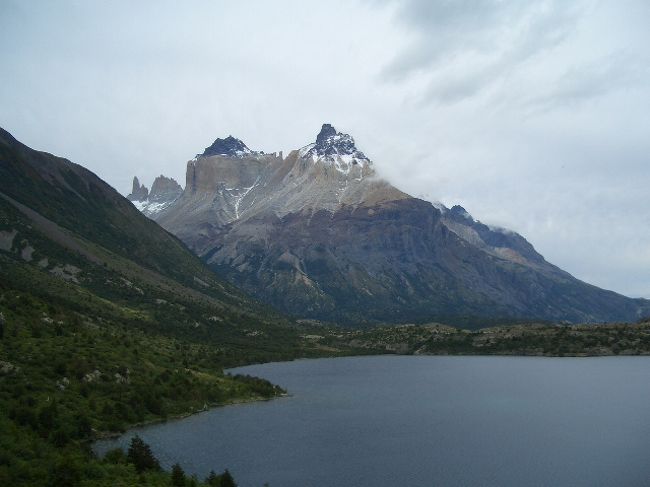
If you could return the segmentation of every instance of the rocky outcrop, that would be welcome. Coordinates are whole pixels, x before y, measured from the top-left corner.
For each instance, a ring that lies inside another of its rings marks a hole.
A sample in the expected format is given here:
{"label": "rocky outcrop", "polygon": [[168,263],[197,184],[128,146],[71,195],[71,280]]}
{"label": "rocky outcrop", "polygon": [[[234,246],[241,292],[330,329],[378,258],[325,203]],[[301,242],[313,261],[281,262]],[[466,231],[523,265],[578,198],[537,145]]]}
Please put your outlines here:
{"label": "rocky outcrop", "polygon": [[213,146],[187,164],[186,188],[177,200],[152,217],[180,238],[212,267],[255,296],[295,316],[343,323],[433,321],[467,325],[502,319],[568,320],[573,322],[632,321],[650,309],[646,300],[635,300],[585,284],[545,260],[520,234],[482,224],[458,205],[450,209],[408,196],[377,175],[371,160],[357,148],[353,138],[324,123],[314,142],[286,156],[249,151],[243,142],[218,139]]}
{"label": "rocky outcrop", "polygon": [[126,197],[131,201],[146,201],[149,195],[148,188],[143,185],[141,185],[137,177],[133,178],[132,190],[130,194]]}

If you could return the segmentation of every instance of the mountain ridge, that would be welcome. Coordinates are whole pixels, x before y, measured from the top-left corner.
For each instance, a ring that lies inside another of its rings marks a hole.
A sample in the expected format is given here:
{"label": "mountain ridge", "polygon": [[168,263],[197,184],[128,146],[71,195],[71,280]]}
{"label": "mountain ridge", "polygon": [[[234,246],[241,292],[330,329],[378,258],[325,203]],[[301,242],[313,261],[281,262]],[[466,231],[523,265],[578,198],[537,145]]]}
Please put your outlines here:
{"label": "mountain ridge", "polygon": [[636,300],[586,284],[546,261],[525,238],[514,232],[490,227],[474,219],[461,206],[434,205],[404,193],[376,174],[372,161],[357,148],[353,138],[324,123],[314,142],[283,157],[271,153],[252,157],[200,156],[187,163],[186,186],[181,196],[165,210],[150,216],[186,243],[201,258],[231,281],[260,299],[298,317],[353,324],[358,323],[446,320],[451,324],[484,319],[536,319],[577,322],[634,321],[649,310],[648,300]]}

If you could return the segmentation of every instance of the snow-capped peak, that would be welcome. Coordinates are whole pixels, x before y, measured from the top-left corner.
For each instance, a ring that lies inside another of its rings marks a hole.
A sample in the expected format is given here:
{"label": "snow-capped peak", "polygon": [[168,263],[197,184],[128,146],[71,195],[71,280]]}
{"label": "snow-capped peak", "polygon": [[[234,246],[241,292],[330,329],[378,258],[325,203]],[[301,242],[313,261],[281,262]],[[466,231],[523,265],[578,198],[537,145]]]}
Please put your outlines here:
{"label": "snow-capped peak", "polygon": [[321,130],[316,139],[316,142],[308,145],[300,149],[300,156],[304,158],[321,159],[331,162],[340,163],[342,162],[348,165],[370,163],[370,160],[360,151],[356,147],[353,137],[347,134],[339,132],[330,124],[323,124]]}
{"label": "snow-capped peak", "polygon": [[262,152],[253,151],[246,146],[247,145],[240,140],[230,135],[224,139],[218,138],[208,147],[204,151],[200,156],[208,157],[217,155],[235,157],[245,157],[247,156],[263,154]]}

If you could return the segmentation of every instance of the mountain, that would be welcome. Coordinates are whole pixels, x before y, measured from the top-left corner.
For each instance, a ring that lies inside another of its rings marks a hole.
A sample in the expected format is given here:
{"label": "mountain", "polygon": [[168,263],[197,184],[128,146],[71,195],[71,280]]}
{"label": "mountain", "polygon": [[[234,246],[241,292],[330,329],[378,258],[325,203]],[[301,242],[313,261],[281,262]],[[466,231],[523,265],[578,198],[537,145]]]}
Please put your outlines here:
{"label": "mountain", "polygon": [[352,324],[380,322],[439,321],[455,324],[477,325],[500,320],[534,319],[578,322],[633,321],[650,310],[649,301],[632,299],[585,283],[547,262],[522,236],[510,231],[483,225],[458,205],[450,209],[409,196],[378,176],[370,159],[357,148],[353,138],[324,123],[314,142],[284,156],[280,154],[250,151],[239,139],[226,143],[218,139],[213,146],[187,163],[186,186],[179,199],[151,217],[179,238],[216,271],[260,299],[298,317]]}
{"label": "mountain", "polygon": [[[277,346],[280,351],[299,342],[297,332],[287,331],[288,321],[272,309],[258,303],[215,274],[177,238],[143,215],[125,198],[89,170],[65,159],[31,149],[0,128],[0,268],[3,278],[13,285],[35,292],[73,308],[85,306],[88,302],[83,296],[94,296],[94,303],[104,303],[107,314],[117,310],[131,310],[133,316],[128,319],[150,331],[156,329],[181,337],[199,336],[206,341],[217,341],[222,348],[229,343],[244,342],[250,352],[258,347],[247,338],[252,329],[263,330],[268,342],[259,348],[269,352]],[[157,179],[147,196],[153,202],[178,194],[178,185],[172,180],[162,177]],[[134,179],[134,194],[148,192]]]}

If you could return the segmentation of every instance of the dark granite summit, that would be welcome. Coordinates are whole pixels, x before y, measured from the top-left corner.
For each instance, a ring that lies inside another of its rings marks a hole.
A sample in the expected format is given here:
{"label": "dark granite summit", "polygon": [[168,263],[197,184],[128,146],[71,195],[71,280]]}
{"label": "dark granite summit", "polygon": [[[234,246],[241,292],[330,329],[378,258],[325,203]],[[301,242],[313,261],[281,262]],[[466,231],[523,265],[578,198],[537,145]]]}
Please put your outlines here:
{"label": "dark granite summit", "polygon": [[312,148],[305,155],[330,156],[328,157],[337,156],[350,155],[357,159],[369,160],[362,152],[358,150],[355,144],[354,138],[348,134],[339,132],[330,124],[322,124],[321,130],[317,136],[316,141]]}

